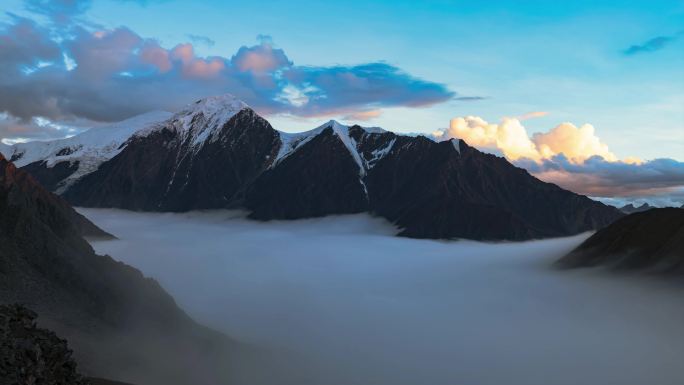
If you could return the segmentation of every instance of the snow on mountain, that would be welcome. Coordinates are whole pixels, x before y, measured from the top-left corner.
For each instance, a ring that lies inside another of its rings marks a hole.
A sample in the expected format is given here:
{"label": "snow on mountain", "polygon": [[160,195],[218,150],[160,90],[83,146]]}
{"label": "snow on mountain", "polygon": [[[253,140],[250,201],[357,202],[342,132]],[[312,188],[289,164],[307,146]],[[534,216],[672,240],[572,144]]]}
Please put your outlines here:
{"label": "snow on mountain", "polygon": [[49,169],[60,162],[78,162],[78,168],[62,186],[65,187],[75,180],[96,170],[100,164],[114,157],[124,148],[127,141],[134,133],[151,125],[169,118],[171,114],[165,111],[153,111],[112,124],[90,129],[80,134],[69,138],[50,141],[36,141],[17,144],[0,149],[8,159],[12,159],[17,167],[22,167],[35,162],[44,162]]}
{"label": "snow on mountain", "polygon": [[[296,133],[287,133],[278,131],[282,144],[278,154],[272,166],[274,166],[283,159],[293,153],[304,144],[323,132],[326,129],[330,128],[339,138],[345,146],[359,167],[359,173],[362,177],[371,166],[372,168],[372,163],[376,162],[387,154],[391,149],[395,141],[393,139],[386,147],[373,152],[373,157],[367,161],[358,150],[358,143],[350,134],[350,127],[342,124],[334,120],[330,120],[324,124],[314,129],[308,131]],[[389,132],[379,127],[361,127],[368,134],[381,134]]]}
{"label": "snow on mountain", "polygon": [[365,175],[365,171],[366,171],[363,160],[357,149],[357,144],[355,140],[351,137],[349,131],[349,127],[341,124],[334,120],[330,120],[326,125],[326,127],[330,127],[337,136],[341,139],[345,146],[347,148],[359,167],[359,172],[361,176]]}
{"label": "snow on mountain", "polygon": [[376,134],[380,134],[390,132],[382,128],[374,126],[375,127],[363,127],[364,130],[369,133]]}
{"label": "snow on mountain", "polygon": [[2,154],[8,159],[10,159],[14,151],[13,147],[2,142],[0,142],[0,154]]}
{"label": "snow on mountain", "polygon": [[[286,133],[278,131],[246,105],[229,94],[203,99],[187,106],[171,116],[150,114],[108,127],[97,128],[73,138],[51,142],[19,144],[11,147],[12,156],[42,184],[74,204],[86,207],[111,207],[148,211],[179,211],[234,208],[248,210],[251,218],[264,220],[320,217],[325,215],[371,212],[396,224],[405,236],[442,239],[461,238],[492,240],[515,240],[568,235],[603,227],[621,215],[617,210],[547,183],[543,183],[501,158],[488,156],[457,139],[445,144],[421,136],[399,135],[376,128],[364,128],[357,125],[347,126],[332,120],[308,132]],[[547,202],[540,207],[537,203],[541,195]]]}
{"label": "snow on mountain", "polygon": [[204,142],[213,140],[217,137],[216,133],[235,115],[240,111],[250,107],[232,95],[228,94],[213,96],[201,99],[193,103],[187,105],[182,109],[176,113],[164,124],[153,125],[135,134],[138,136],[145,136],[151,131],[163,129],[169,129],[174,130],[180,134],[183,142],[189,140],[193,148],[197,148]]}
{"label": "snow on mountain", "polygon": [[391,139],[387,145],[372,152],[371,154],[371,158],[366,161],[367,167],[369,169],[373,167],[376,163],[390,153],[391,149],[392,150],[397,139],[396,137]]}
{"label": "snow on mountain", "polygon": [[[328,129],[331,129],[334,135],[338,137],[354,160],[358,167],[359,182],[363,188],[367,200],[368,198],[368,190],[364,180],[367,172],[381,159],[391,152],[397,137],[388,140],[387,144],[383,147],[378,148],[371,152],[369,157],[365,157],[360,150],[360,144],[356,140],[363,142],[367,135],[381,135],[389,132],[378,127],[365,128],[361,127],[363,131],[363,135],[352,135],[350,131],[351,127],[342,124],[334,120],[331,120],[326,123],[312,130],[298,133],[286,133],[278,131],[282,143],[275,160],[271,165],[271,168],[275,167],[284,159],[295,152],[305,144]],[[354,128],[358,129],[358,125]]]}
{"label": "snow on mountain", "polygon": [[[236,114],[249,106],[232,95],[226,94],[199,99],[173,114],[163,111],[153,111],[120,122],[90,130],[70,138],[50,141],[36,141],[11,145],[6,145],[0,142],[0,150],[8,159],[14,157],[17,166],[21,167],[37,161],[45,161],[47,166],[51,167],[60,162],[77,160],[82,163],[72,177],[77,179],[93,171],[103,162],[117,155],[131,137],[147,136],[152,132],[163,129],[171,129],[181,134],[181,141],[190,143],[192,148],[198,148],[207,141],[214,140],[222,127]],[[349,127],[333,120],[311,130],[297,133],[288,133],[276,130],[280,137],[282,144],[273,166],[326,129],[330,127],[343,143],[359,166],[359,172],[362,177],[371,163],[380,159],[391,149],[393,142],[385,148],[373,153],[373,159],[366,161],[358,151],[356,141],[350,136]],[[363,127],[368,134],[381,134],[389,132],[379,127]]]}
{"label": "snow on mountain", "polygon": [[460,144],[461,140],[459,139],[450,139],[450,141],[454,147],[456,151],[460,154],[461,153]]}

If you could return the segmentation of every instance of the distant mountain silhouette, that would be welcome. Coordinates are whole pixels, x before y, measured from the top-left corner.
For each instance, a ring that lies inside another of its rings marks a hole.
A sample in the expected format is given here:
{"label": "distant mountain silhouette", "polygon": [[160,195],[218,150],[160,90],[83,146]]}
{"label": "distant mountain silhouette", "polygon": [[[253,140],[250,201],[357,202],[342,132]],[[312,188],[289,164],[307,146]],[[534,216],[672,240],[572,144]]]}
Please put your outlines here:
{"label": "distant mountain silhouette", "polygon": [[620,208],[620,212],[621,211],[626,214],[631,214],[637,212],[642,212],[654,208],[654,207],[649,205],[648,203],[644,203],[640,206],[637,207],[630,203]]}

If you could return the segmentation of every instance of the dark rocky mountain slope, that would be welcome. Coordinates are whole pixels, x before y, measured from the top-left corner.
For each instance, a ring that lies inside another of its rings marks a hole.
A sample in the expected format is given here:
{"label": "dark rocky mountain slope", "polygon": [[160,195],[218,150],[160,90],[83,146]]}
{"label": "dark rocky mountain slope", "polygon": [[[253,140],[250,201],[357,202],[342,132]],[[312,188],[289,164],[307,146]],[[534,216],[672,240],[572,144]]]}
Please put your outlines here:
{"label": "dark rocky mountain slope", "polygon": [[281,158],[277,166],[265,170],[248,189],[246,206],[251,212],[251,217],[258,219],[292,219],[323,216],[333,214],[359,213],[369,209],[364,183],[362,179],[361,169],[331,124],[322,129],[285,157]]}
{"label": "dark rocky mountain slope", "polygon": [[620,269],[647,269],[660,272],[684,273],[684,209],[678,208],[659,208],[641,212],[635,213],[622,218],[594,234],[573,251],[558,261],[558,266],[571,268],[578,267],[605,266]]}
{"label": "dark rocky mountain slope", "polygon": [[61,198],[47,191],[25,172],[16,168],[0,155],[0,303],[22,303],[38,313],[41,324],[68,339],[80,368],[85,374],[149,385],[162,384],[222,384],[228,340],[222,335],[199,326],[177,307],[173,299],[154,281],[143,276],[138,270],[105,256],[96,255],[81,235],[86,234],[103,235],[101,231],[74,212]]}
{"label": "dark rocky mountain slope", "polygon": [[[243,103],[230,96],[218,96],[197,101],[171,117],[135,133],[115,156],[99,165],[98,169],[74,181],[62,195],[76,206],[107,207],[152,211],[181,211],[217,208],[246,208],[254,220],[293,219],[330,215],[368,212],[386,218],[399,226],[403,236],[423,238],[465,238],[485,240],[521,240],[574,234],[603,227],[621,216],[619,210],[537,179],[501,158],[481,152],[458,140],[437,142],[422,136],[402,136],[376,128],[349,127],[331,121],[311,131],[293,134],[278,131]],[[48,177],[40,176],[49,185],[55,184]]]}
{"label": "dark rocky mountain slope", "polygon": [[453,140],[437,143],[422,137],[414,138],[398,137],[393,149],[369,171],[367,181],[371,205],[374,211],[403,227],[403,235],[422,238],[465,238],[494,240],[498,239],[519,240],[572,234],[604,226],[620,216],[617,210],[537,179],[524,170],[512,165],[505,159],[481,152],[469,146],[463,140]]}
{"label": "dark rocky mountain slope", "polygon": [[[22,217],[9,217],[10,212],[5,208],[0,208],[0,213],[4,214],[0,220],[7,222],[14,220],[15,228],[6,228],[11,231],[8,235],[27,230],[21,227],[25,218],[38,217],[46,217],[59,236],[71,235],[80,236],[98,238],[112,238],[112,236],[100,229],[87,219],[75,211],[66,201],[42,188],[37,187],[35,180],[26,171],[19,171],[0,154],[0,190],[5,194],[6,204],[14,206],[23,206]],[[61,219],[65,223],[58,223]]]}

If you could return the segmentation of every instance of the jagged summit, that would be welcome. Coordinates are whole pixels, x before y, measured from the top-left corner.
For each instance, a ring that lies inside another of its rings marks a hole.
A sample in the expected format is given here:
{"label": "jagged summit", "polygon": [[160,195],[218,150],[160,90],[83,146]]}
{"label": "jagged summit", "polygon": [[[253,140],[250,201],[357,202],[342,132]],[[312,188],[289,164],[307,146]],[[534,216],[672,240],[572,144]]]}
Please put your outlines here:
{"label": "jagged summit", "polygon": [[225,122],[241,110],[249,107],[247,104],[230,94],[219,95],[207,97],[196,101],[185,106],[174,115],[174,118],[185,116],[196,116],[200,114],[207,118],[207,123],[216,123]]}
{"label": "jagged summit", "polygon": [[250,108],[247,104],[230,94],[212,96],[201,99],[187,105],[177,112],[169,119],[152,126],[146,130],[139,131],[135,136],[146,136],[152,131],[157,131],[161,129],[169,129],[178,132],[183,136],[183,140],[189,140],[193,147],[200,145],[206,141],[214,139],[225,124],[239,112]]}

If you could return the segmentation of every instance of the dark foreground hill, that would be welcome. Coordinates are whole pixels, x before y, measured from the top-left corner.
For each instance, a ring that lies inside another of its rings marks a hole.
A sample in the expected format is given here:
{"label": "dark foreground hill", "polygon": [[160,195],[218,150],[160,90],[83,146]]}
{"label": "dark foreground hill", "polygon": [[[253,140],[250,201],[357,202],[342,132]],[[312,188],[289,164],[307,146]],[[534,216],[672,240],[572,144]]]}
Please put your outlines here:
{"label": "dark foreground hill", "polygon": [[[119,128],[130,138],[117,137],[115,151],[86,132],[67,141],[55,141],[48,150],[27,145],[12,150],[12,157],[27,164],[25,168],[76,206],[108,207],[147,211],[184,211],[201,209],[236,208],[249,210],[251,218],[262,220],[303,218],[366,212],[386,218],[399,227],[401,236],[438,239],[463,238],[482,240],[522,240],[570,235],[601,228],[623,215],[619,210],[539,180],[502,158],[483,153],[459,140],[436,142],[423,136],[400,135],[377,128],[350,127],[331,121],[311,131],[293,134],[278,131],[245,104],[229,95],[200,99],[170,117],[136,131]],[[49,154],[43,159],[37,154]]]}
{"label": "dark foreground hill", "polygon": [[659,208],[632,214],[622,218],[594,234],[573,251],[558,261],[558,266],[571,268],[575,267],[606,266],[621,269],[649,269],[660,272],[684,273],[684,209],[676,208]]}
{"label": "dark foreground hill", "polygon": [[81,234],[107,235],[78,215],[60,198],[45,190],[25,172],[16,168],[0,154],[0,303],[21,303],[38,313],[41,326],[52,330],[68,340],[83,374],[147,385],[198,384],[224,384],[229,340],[224,336],[198,325],[179,308],[171,297],[153,280],[144,277],[138,270],[105,256],[96,255]]}

